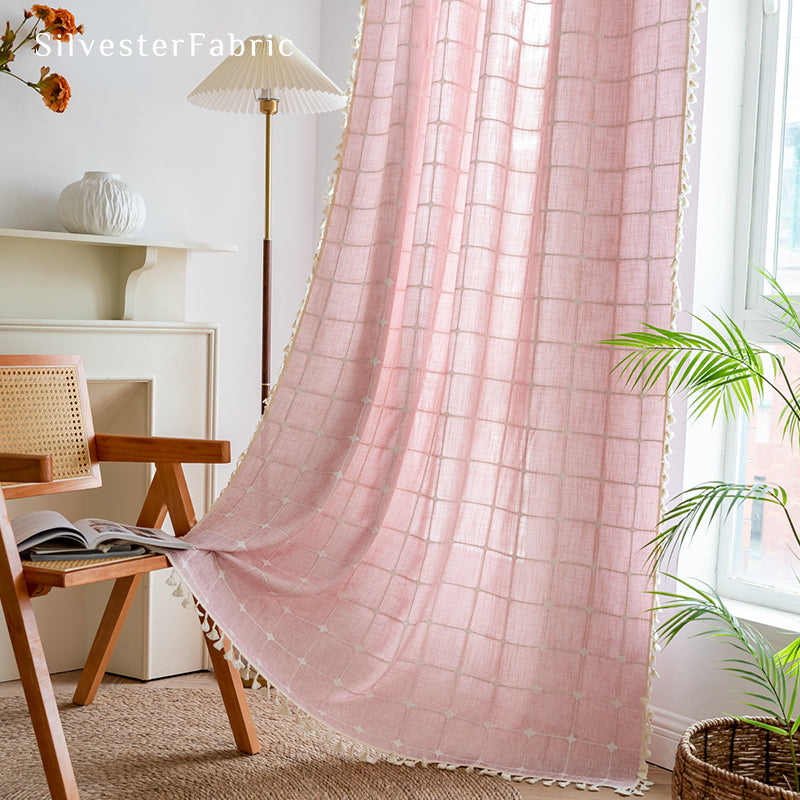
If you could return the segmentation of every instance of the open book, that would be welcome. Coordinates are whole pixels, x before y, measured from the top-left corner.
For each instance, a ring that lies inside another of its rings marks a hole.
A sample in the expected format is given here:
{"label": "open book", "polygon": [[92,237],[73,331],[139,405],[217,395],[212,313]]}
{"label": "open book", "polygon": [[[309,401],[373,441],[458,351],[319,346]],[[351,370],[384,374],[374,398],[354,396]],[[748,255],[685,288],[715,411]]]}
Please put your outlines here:
{"label": "open book", "polygon": [[159,552],[170,549],[194,549],[191,543],[160,530],[126,525],[101,519],[88,518],[72,523],[60,513],[50,510],[42,510],[28,513],[13,520],[12,525],[18,550],[31,560],[76,559],[90,557],[140,555],[147,550]]}

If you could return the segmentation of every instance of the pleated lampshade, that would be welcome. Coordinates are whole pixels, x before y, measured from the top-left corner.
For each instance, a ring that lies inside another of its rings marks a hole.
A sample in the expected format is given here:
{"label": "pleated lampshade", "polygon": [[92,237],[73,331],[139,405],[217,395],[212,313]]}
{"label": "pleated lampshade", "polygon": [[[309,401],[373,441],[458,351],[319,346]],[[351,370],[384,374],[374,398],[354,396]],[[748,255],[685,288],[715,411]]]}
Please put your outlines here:
{"label": "pleated lampshade", "polygon": [[289,40],[278,36],[269,35],[248,37],[239,52],[229,56],[202,81],[188,96],[190,102],[203,108],[240,113],[259,113],[259,98],[270,98],[278,100],[281,113],[316,113],[340,109],[345,105],[346,98],[341,89]]}

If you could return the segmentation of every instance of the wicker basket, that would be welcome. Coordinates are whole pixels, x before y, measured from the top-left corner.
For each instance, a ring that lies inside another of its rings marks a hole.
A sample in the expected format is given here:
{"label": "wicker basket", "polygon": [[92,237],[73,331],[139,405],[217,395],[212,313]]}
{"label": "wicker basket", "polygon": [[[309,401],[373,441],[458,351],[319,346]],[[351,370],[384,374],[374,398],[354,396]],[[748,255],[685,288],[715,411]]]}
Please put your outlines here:
{"label": "wicker basket", "polygon": [[[782,800],[800,800],[800,793],[790,791],[784,776],[793,776],[788,737],[775,734],[753,725],[731,718],[722,718],[702,721],[689,728],[682,737],[678,747],[672,781],[672,800],[763,800],[778,798]],[[800,755],[800,731],[795,736],[795,747]]]}

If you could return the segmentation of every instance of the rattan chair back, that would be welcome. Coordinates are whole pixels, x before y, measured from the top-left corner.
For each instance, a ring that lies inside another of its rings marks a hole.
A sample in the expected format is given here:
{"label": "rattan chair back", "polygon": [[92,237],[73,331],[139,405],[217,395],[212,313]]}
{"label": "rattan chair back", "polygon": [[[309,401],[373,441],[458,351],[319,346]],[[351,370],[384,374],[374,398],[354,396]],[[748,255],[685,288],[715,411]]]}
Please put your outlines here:
{"label": "rattan chair back", "polygon": [[0,453],[52,455],[54,482],[44,484],[2,483],[3,493],[7,499],[96,487],[101,485],[100,471],[94,452],[94,437],[86,379],[81,357],[74,355],[36,356],[0,355]]}

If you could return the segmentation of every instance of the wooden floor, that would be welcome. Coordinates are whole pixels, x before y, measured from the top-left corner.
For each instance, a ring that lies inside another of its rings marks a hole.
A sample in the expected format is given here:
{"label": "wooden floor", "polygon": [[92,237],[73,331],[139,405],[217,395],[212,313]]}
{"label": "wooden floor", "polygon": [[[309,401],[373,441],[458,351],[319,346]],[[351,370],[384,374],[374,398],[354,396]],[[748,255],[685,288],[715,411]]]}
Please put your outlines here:
{"label": "wooden floor", "polygon": [[[604,789],[589,793],[570,787],[562,788],[554,786],[548,787],[537,784],[532,785],[521,783],[516,785],[520,794],[526,800],[579,800],[619,800],[620,796],[611,789]],[[107,674],[103,683],[120,685],[134,683],[146,689],[164,687],[195,687],[215,684],[214,677],[210,672],[199,672],[186,675],[150,681],[145,683]],[[670,800],[670,772],[659,767],[650,766],[649,780],[654,784],[645,795],[645,800]],[[52,682],[57,693],[65,693],[73,691],[80,675],[79,671],[52,675]],[[19,681],[0,683],[0,697],[18,696],[22,695],[22,689]]]}

